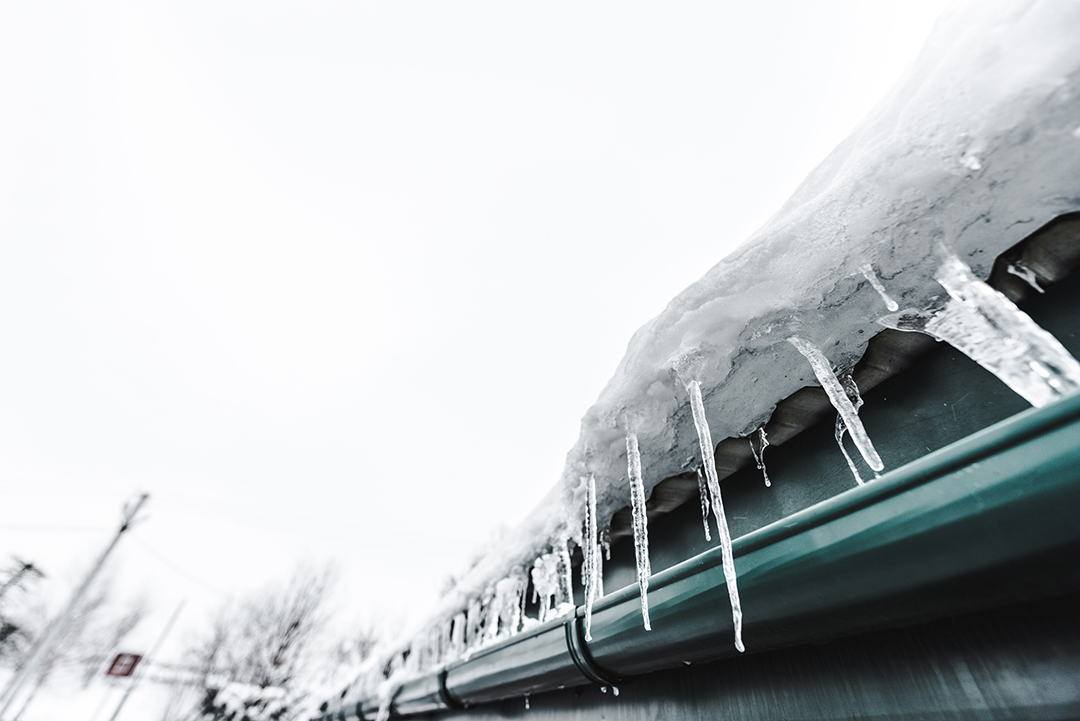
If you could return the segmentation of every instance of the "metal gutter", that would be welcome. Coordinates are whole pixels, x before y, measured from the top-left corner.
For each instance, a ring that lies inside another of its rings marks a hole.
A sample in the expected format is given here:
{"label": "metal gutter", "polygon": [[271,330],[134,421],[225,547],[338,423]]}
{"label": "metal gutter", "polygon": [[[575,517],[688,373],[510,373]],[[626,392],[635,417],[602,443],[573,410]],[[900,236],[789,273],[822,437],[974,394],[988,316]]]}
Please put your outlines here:
{"label": "metal gutter", "polygon": [[[1073,511],[1080,506],[1080,398],[1080,394],[1043,408],[1026,411],[854,489],[737,539],[733,547],[744,611],[744,639],[750,652],[825,640],[871,629],[901,625],[1080,588],[1080,516]],[[585,643],[580,627],[581,609],[571,618],[539,626],[402,686],[391,707],[397,716],[428,712],[589,683],[612,684],[620,679],[678,666],[736,655],[719,547],[655,575],[650,581],[651,633],[642,629],[636,584],[604,597],[593,610],[592,641]],[[352,702],[325,717],[374,718],[374,702],[365,700],[361,706]]]}

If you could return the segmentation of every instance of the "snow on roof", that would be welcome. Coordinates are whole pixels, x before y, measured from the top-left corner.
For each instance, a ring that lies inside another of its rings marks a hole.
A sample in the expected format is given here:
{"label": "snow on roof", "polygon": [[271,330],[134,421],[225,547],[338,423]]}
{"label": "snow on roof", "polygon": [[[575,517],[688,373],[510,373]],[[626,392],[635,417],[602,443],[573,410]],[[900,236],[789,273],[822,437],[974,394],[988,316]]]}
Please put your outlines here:
{"label": "snow on roof", "polygon": [[[875,321],[888,312],[882,298],[859,269],[870,262],[890,295],[902,306],[923,306],[944,291],[934,280],[935,244],[943,242],[985,279],[996,256],[1053,217],[1080,209],[1080,4],[1066,0],[966,0],[943,14],[914,65],[854,132],[814,170],[780,211],[745,243],[672,300],[665,310],[635,333],[615,374],[582,420],[580,438],[568,454],[562,478],[530,517],[443,599],[424,625],[425,629],[452,617],[516,568],[528,565],[563,535],[579,539],[587,475],[596,474],[600,523],[629,503],[625,438],[629,430],[638,435],[646,491],[684,469],[686,460],[701,458],[686,391],[673,370],[678,364],[700,382],[713,439],[746,435],[764,424],[779,401],[817,380],[807,361],[786,339],[796,334],[817,345],[836,368],[851,368],[864,352],[868,340],[883,328]],[[385,648],[371,666],[379,667],[409,644],[405,639]]]}

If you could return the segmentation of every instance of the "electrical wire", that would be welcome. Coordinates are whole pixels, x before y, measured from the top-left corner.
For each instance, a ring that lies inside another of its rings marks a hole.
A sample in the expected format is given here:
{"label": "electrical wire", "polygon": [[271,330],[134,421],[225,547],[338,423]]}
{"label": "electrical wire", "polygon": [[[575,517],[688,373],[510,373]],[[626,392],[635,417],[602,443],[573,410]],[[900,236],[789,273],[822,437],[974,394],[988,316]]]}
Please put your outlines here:
{"label": "electrical wire", "polygon": [[82,532],[105,533],[116,529],[103,526],[82,526],[60,525],[38,524],[0,524],[0,530],[34,531],[35,532]]}
{"label": "electrical wire", "polygon": [[152,547],[145,540],[134,534],[130,537],[151,556],[164,565],[188,580],[217,595],[226,600],[231,600],[232,596],[198,577],[177,564]]}

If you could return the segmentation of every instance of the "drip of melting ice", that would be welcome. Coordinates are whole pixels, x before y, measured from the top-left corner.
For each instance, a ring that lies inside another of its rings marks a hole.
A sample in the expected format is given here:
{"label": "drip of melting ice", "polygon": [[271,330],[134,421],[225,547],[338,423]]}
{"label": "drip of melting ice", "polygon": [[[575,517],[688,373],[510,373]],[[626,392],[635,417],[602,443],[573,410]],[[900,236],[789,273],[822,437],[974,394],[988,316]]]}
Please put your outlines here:
{"label": "drip of melting ice", "polygon": [[690,396],[692,412],[698,435],[711,503],[720,536],[723,568],[732,612],[735,647],[741,652],[745,650],[742,638],[742,612],[733,557],[731,536],[727,523],[715,464],[713,443],[705,414],[700,385],[695,379],[685,383]]}
{"label": "drip of melting ice", "polygon": [[[762,472],[765,486],[771,488],[771,481],[767,473],[766,467],[763,458],[764,449],[769,446],[769,442],[764,427],[760,427],[755,433],[748,437],[748,440],[758,469]],[[755,448],[754,439],[756,436],[758,441],[758,446]]]}
{"label": "drip of melting ice", "polygon": [[649,578],[651,574],[648,546],[647,518],[639,448],[636,434],[629,432],[626,437],[628,472],[630,482],[633,519],[633,528],[637,573],[639,585],[643,623],[646,630],[651,630],[647,595]]}
{"label": "drip of melting ice", "polygon": [[924,311],[910,309],[879,319],[879,323],[899,330],[923,332],[948,343],[996,376],[1035,407],[1041,407],[1080,389],[1080,363],[1048,332],[1044,330],[1005,296],[977,278],[959,258],[949,254],[934,277],[949,293],[950,299],[940,308]]}
{"label": "drip of melting ice", "polygon": [[711,543],[711,534],[708,520],[710,507],[705,479],[700,468],[697,468],[696,474],[698,485],[705,539]]}
{"label": "drip of melting ice", "polygon": [[[842,416],[837,415],[835,430],[835,437],[841,451],[858,485],[865,485],[853,460],[847,451],[843,443],[843,437],[847,429]],[[844,373],[839,379],[842,386],[857,414],[863,403],[858,387],[850,373]]]}
{"label": "drip of melting ice", "polygon": [[613,695],[617,697],[618,695],[619,697],[620,692],[619,688],[616,686],[612,686]]}
{"label": "drip of melting ice", "polygon": [[832,370],[830,363],[818,348],[800,337],[792,336],[787,339],[809,362],[819,382],[843,420],[863,458],[874,471],[882,470],[884,465],[864,428],[852,403]]}
{"label": "drip of melting ice", "polygon": [[596,500],[595,476],[590,475],[587,485],[586,525],[583,552],[584,559],[583,566],[585,577],[585,641],[591,641],[591,620],[594,600],[597,596],[597,579],[599,560],[599,548],[597,543]]}
{"label": "drip of melting ice", "polygon": [[[1038,278],[1034,271],[1018,262],[1008,264],[1006,269],[1009,273],[1019,277],[1039,293],[1042,294],[1046,291],[1039,285]],[[896,307],[889,310],[896,310]]]}
{"label": "drip of melting ice", "polygon": [[859,268],[864,277],[869,281],[871,285],[879,294],[890,312],[894,312],[898,310],[899,306],[888,294],[885,289],[870,263],[867,263]]}

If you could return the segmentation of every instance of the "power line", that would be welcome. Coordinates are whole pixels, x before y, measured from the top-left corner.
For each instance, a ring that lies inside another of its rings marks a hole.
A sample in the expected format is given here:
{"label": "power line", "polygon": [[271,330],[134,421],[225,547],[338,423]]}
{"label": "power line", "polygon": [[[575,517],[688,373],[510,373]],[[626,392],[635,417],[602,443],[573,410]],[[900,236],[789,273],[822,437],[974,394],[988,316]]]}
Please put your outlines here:
{"label": "power line", "polygon": [[231,595],[222,591],[211,584],[201,579],[177,564],[152,547],[144,540],[136,536],[131,537],[150,555],[156,559],[156,560],[188,580],[206,589],[227,600],[231,600]]}
{"label": "power line", "polygon": [[84,532],[103,533],[111,531],[113,529],[102,526],[97,527],[93,526],[55,525],[39,524],[0,524],[0,530],[12,530],[42,532]]}

